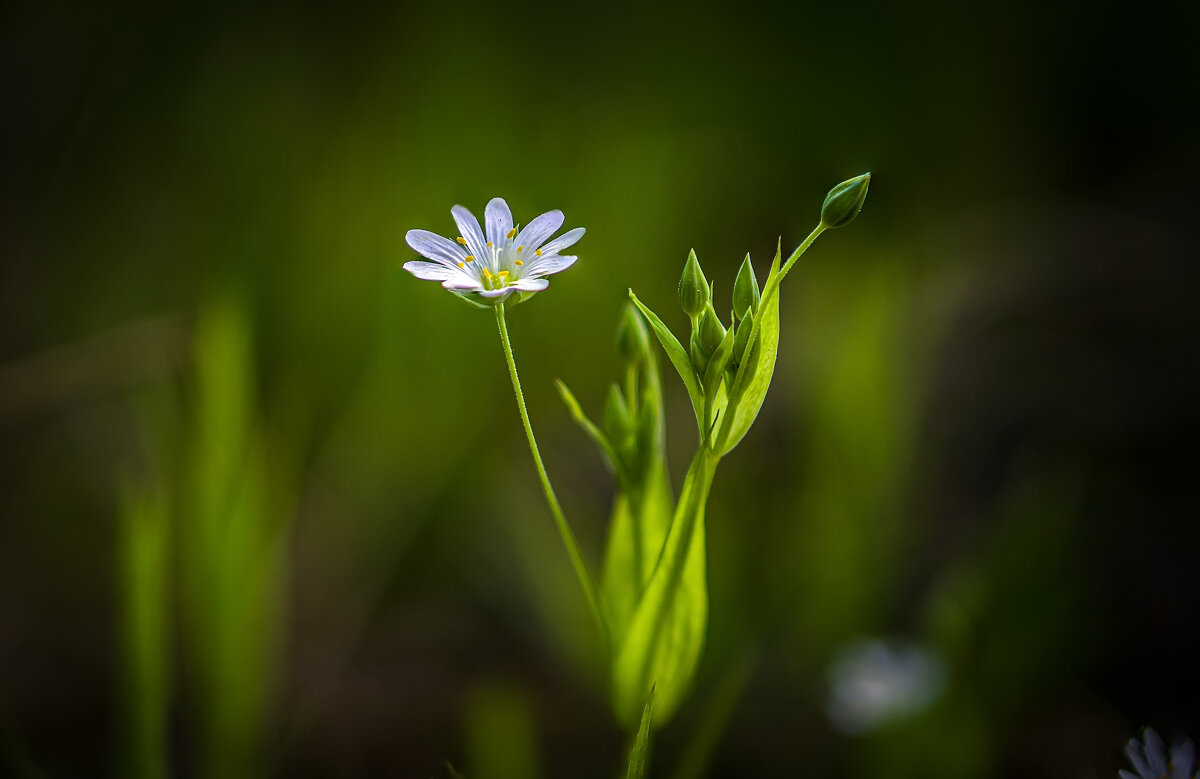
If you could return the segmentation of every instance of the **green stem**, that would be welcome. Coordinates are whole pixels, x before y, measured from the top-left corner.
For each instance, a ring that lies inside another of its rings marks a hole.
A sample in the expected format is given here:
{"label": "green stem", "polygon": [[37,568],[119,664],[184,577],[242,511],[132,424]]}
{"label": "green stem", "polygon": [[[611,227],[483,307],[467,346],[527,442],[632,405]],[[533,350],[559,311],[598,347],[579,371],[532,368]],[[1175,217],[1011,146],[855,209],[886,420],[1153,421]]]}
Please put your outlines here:
{"label": "green stem", "polygon": [[567,521],[551,484],[539,451],[528,414],[507,329],[503,302],[495,306],[496,319],[518,407],[528,442],[542,487],[559,532],[591,610],[607,646],[610,638],[608,626],[603,612],[597,587],[579,548],[576,538]]}

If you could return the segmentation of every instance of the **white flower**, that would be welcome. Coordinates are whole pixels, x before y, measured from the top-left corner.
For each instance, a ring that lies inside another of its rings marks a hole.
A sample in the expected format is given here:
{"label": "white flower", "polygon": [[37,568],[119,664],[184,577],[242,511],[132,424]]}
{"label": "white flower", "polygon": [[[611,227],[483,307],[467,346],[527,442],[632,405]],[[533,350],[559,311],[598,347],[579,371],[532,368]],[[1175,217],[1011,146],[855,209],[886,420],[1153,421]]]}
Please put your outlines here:
{"label": "white flower", "polygon": [[919,644],[888,644],[875,639],[852,644],[838,652],[830,670],[831,694],[826,711],[837,729],[849,734],[863,734],[886,724],[920,712],[929,706],[941,691],[944,678],[944,668],[940,658]]}
{"label": "white flower", "polygon": [[544,277],[564,270],[576,262],[577,256],[562,256],[559,252],[576,243],[585,233],[584,228],[575,228],[546,243],[547,239],[562,226],[565,217],[561,211],[553,210],[538,216],[518,232],[507,203],[497,196],[487,204],[485,212],[486,235],[473,214],[462,206],[454,206],[451,212],[460,233],[455,242],[426,230],[410,230],[405,237],[409,246],[430,261],[411,261],[404,264],[404,268],[420,279],[442,282],[443,288],[462,295],[478,296],[493,304],[503,301],[518,292],[521,299],[547,288],[549,283]]}

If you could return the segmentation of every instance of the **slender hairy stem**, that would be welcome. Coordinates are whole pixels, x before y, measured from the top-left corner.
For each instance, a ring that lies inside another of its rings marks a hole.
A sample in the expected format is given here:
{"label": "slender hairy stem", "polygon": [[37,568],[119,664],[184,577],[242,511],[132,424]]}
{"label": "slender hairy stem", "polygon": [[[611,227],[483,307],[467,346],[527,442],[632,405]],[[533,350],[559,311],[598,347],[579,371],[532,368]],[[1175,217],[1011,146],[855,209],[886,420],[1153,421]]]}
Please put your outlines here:
{"label": "slender hairy stem", "polygon": [[503,302],[495,306],[496,319],[518,407],[537,472],[553,517],[580,584],[607,646],[610,638],[607,622],[603,612],[597,587],[578,546],[576,538],[567,521],[550,482],[537,445],[527,410],[507,329]]}

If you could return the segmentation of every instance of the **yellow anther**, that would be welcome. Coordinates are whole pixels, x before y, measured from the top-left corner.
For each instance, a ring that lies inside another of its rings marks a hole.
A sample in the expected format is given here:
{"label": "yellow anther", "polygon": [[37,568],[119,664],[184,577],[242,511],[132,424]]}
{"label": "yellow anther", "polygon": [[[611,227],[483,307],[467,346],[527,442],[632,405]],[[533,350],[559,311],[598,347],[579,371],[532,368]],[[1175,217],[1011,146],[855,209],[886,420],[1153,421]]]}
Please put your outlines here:
{"label": "yellow anther", "polygon": [[523,245],[517,247],[517,252],[519,252],[523,251],[524,247]]}
{"label": "yellow anther", "polygon": [[467,255],[464,259],[464,263],[469,263],[473,262],[475,258],[474,257],[473,255]]}
{"label": "yellow anther", "polygon": [[519,260],[515,260],[514,263],[517,266],[522,266],[524,265],[523,261]]}
{"label": "yellow anther", "polygon": [[464,237],[460,236],[459,235],[456,239],[459,244],[463,245],[467,245],[467,242]]}
{"label": "yellow anther", "polygon": [[508,232],[506,238],[510,239],[514,238],[517,233],[517,228],[515,227]]}
{"label": "yellow anther", "polygon": [[464,262],[460,262],[456,264],[460,269],[465,268],[466,263]]}
{"label": "yellow anther", "polygon": [[490,270],[488,268],[484,268],[483,271],[484,275],[488,278],[492,278],[492,274]]}
{"label": "yellow anther", "polygon": [[488,241],[486,245],[487,245],[488,248],[494,248],[493,243],[494,242]]}
{"label": "yellow anther", "polygon": [[536,249],[536,254],[539,258],[540,257],[543,255],[542,250],[538,249],[537,251]]}
{"label": "yellow anther", "polygon": [[498,275],[501,280],[505,279],[509,276],[509,272],[505,270],[506,271],[499,271]]}

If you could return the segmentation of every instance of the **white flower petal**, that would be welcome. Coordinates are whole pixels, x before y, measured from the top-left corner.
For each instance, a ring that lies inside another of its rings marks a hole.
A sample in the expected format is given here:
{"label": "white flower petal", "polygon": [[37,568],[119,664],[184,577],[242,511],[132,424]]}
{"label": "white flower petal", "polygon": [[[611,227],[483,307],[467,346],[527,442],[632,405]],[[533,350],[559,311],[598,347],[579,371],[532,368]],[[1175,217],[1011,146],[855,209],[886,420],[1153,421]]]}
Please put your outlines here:
{"label": "white flower petal", "polygon": [[579,227],[568,231],[541,247],[544,254],[557,254],[562,250],[573,245],[585,235],[585,228]]}
{"label": "white flower petal", "polygon": [[406,241],[411,248],[423,256],[442,264],[453,266],[464,259],[465,253],[458,245],[441,236],[425,230],[409,230],[406,236]]}
{"label": "white flower petal", "polygon": [[503,247],[513,226],[513,218],[509,207],[504,199],[497,197],[487,203],[485,211],[486,234],[488,241],[492,242],[496,247]]}
{"label": "white flower petal", "polygon": [[549,283],[546,279],[540,278],[522,278],[512,283],[508,288],[529,292],[536,292],[541,291],[547,288]]}
{"label": "white flower petal", "polygon": [[403,268],[421,280],[439,281],[443,282],[443,286],[454,285],[453,288],[473,288],[479,286],[479,282],[467,273],[454,267],[448,267],[442,264],[420,261],[411,261],[404,264]]}
{"label": "white flower petal", "polygon": [[530,264],[526,271],[526,276],[540,276],[551,275],[562,271],[568,268],[576,262],[577,256],[565,256],[553,255],[551,256],[545,256]]}
{"label": "white flower petal", "polygon": [[482,290],[482,286],[478,280],[464,275],[449,278],[442,282],[442,286],[446,289],[460,291],[478,291]]}
{"label": "white flower petal", "polygon": [[501,289],[489,290],[482,290],[478,293],[483,297],[491,299],[506,297],[515,291],[514,287],[510,286]]}
{"label": "white flower petal", "polygon": [[452,209],[452,215],[462,236],[467,242],[467,249],[478,261],[490,264],[491,260],[490,253],[486,248],[484,236],[477,219],[469,210],[457,204]]}
{"label": "white flower petal", "polygon": [[522,229],[515,242],[519,246],[523,246],[525,252],[532,252],[539,248],[552,234],[560,228],[564,220],[564,214],[558,209],[539,215]]}

